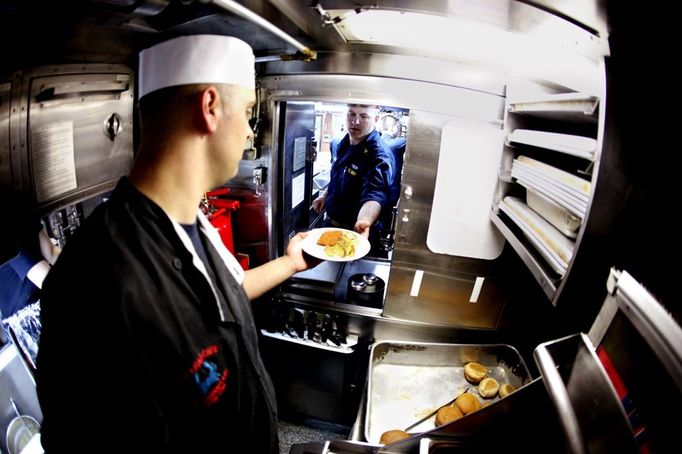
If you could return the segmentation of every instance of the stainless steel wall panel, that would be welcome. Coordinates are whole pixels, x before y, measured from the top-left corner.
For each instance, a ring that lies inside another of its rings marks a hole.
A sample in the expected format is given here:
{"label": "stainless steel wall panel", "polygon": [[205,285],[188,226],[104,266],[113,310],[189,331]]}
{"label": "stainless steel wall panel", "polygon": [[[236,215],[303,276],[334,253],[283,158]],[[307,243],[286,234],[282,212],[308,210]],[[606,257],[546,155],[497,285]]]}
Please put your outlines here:
{"label": "stainless steel wall panel", "polygon": [[[469,88],[382,77],[329,74],[307,75],[267,76],[260,80],[268,101],[268,110],[275,113],[277,101],[315,101],[373,103],[410,109],[410,127],[404,165],[402,194],[398,209],[398,222],[392,270],[389,279],[384,315],[402,320],[479,329],[491,329],[495,327],[505,301],[497,260],[480,260],[432,253],[426,245],[439,157],[442,127],[447,123],[460,118],[501,125],[504,97]],[[426,271],[425,289],[419,298],[409,297],[412,278],[417,270]],[[478,303],[468,303],[477,277],[485,278]],[[276,143],[269,140],[264,143],[263,149],[270,153],[274,169],[278,154]],[[267,123],[272,125],[271,137],[275,137],[277,124],[270,113]],[[406,190],[412,194],[409,198],[405,195]]]}
{"label": "stainless steel wall panel", "polygon": [[[18,108],[12,114],[19,126],[17,139],[11,141],[19,146],[17,151],[13,150],[13,176],[15,190],[31,192],[39,208],[52,210],[111,189],[119,177],[128,173],[133,160],[133,114],[134,76],[130,68],[122,65],[85,64],[41,67],[19,72],[22,86]],[[64,181],[62,176],[50,178],[45,175],[56,171],[52,154],[63,149],[67,155],[72,152],[74,157],[67,156],[64,174],[76,179],[73,184],[53,189],[45,188],[46,182]]]}
{"label": "stainless steel wall panel", "polygon": [[501,287],[490,275],[491,270],[485,270],[479,274],[486,278],[483,291],[475,304],[469,301],[476,278],[470,278],[463,274],[458,275],[456,268],[451,268],[440,273],[429,271],[424,272],[418,297],[412,297],[410,293],[415,272],[429,257],[425,255],[417,258],[419,262],[412,266],[406,266],[394,263],[391,269],[387,298],[384,312],[385,316],[436,325],[457,327],[464,329],[492,329],[496,327],[506,300],[506,296]]}
{"label": "stainless steel wall panel", "polygon": [[[419,111],[410,111],[410,129],[403,173],[402,195],[398,207],[395,247],[384,312],[388,317],[448,326],[462,326],[486,329],[495,328],[505,301],[505,293],[500,287],[502,279],[497,277],[498,271],[497,260],[489,261],[432,253],[426,245],[437,171],[442,127],[454,117]],[[477,276],[485,279],[477,303],[469,303]],[[424,273],[418,296],[410,296],[415,275],[418,270]],[[406,197],[406,190],[412,195]]]}
{"label": "stainless steel wall panel", "polygon": [[470,85],[450,85],[395,78],[358,75],[326,74],[298,74],[300,75],[269,76],[259,79],[269,99],[273,101],[286,100],[303,100],[348,103],[372,103],[442,114],[484,121],[501,122],[504,105],[503,86],[495,93],[483,92]]}
{"label": "stainless steel wall panel", "polygon": [[[278,75],[285,75],[289,76],[305,74],[311,75],[352,74],[357,76],[399,79],[406,81],[428,82],[443,85],[463,87],[496,95],[503,95],[506,81],[501,74],[486,69],[444,60],[415,55],[400,55],[396,53],[372,53],[365,51],[356,52],[319,52],[316,60],[311,62],[289,61],[277,61],[265,63],[263,76]],[[308,84],[297,86],[304,87]]]}

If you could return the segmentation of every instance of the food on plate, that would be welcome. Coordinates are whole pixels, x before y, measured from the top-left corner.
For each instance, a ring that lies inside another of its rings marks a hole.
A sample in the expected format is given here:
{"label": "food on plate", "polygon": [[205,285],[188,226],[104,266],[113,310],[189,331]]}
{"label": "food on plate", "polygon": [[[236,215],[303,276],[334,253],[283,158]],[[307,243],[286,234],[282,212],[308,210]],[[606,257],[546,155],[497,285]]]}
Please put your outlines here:
{"label": "food on plate", "polygon": [[339,239],[343,234],[343,232],[339,230],[333,230],[322,233],[317,241],[317,244],[323,246],[332,246],[336,244]]}
{"label": "food on plate", "polygon": [[500,398],[506,397],[508,395],[515,391],[517,389],[512,385],[507,383],[500,386],[499,390],[499,394]]}
{"label": "food on plate", "polygon": [[454,405],[461,411],[464,416],[475,411],[481,408],[481,404],[478,398],[472,394],[467,392],[463,392],[455,401]]}
{"label": "food on plate", "polygon": [[324,246],[324,251],[327,256],[352,257],[355,253],[355,245],[357,241],[357,237],[351,232],[345,232],[338,230],[332,230],[323,233],[319,238],[317,242],[318,245]]}
{"label": "food on plate", "polygon": [[410,437],[410,434],[402,430],[390,430],[385,432],[381,435],[379,443],[384,445],[392,443]]}
{"label": "food on plate", "polygon": [[488,372],[487,368],[481,364],[477,362],[470,362],[464,365],[464,374],[466,379],[470,382],[474,384],[478,384],[483,378],[485,378]]}
{"label": "food on plate", "polygon": [[447,424],[460,418],[464,416],[458,407],[453,404],[441,408],[437,412],[435,421],[437,426],[441,426]]}
{"label": "food on plate", "polygon": [[490,377],[482,379],[478,386],[478,391],[482,398],[491,398],[495,397],[500,389],[500,385],[498,381]]}

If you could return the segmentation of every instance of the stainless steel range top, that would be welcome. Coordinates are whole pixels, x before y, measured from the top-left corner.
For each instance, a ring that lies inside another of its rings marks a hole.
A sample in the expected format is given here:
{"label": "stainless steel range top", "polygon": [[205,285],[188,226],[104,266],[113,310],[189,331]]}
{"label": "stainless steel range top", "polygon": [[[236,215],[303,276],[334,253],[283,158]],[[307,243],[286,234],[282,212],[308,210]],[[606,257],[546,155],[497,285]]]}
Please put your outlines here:
{"label": "stainless steel range top", "polygon": [[304,297],[308,299],[319,299],[321,303],[337,303],[375,309],[380,313],[383,308],[390,269],[390,263],[387,259],[368,258],[349,262],[338,262],[326,261],[311,269],[296,274],[281,286],[284,292]]}

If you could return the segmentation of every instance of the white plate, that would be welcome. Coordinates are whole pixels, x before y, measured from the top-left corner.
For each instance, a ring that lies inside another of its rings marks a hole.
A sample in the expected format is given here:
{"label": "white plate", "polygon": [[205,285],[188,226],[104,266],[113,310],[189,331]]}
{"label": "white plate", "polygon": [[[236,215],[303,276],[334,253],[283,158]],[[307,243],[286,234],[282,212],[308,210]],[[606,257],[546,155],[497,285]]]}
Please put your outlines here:
{"label": "white plate", "polygon": [[[361,235],[352,231],[339,228],[332,227],[328,228],[322,228],[314,229],[308,232],[308,236],[302,241],[302,249],[312,256],[322,260],[342,262],[357,260],[365,256],[369,251],[371,247],[369,241]],[[332,256],[327,255],[324,250],[324,246],[318,245],[317,241],[322,234],[329,231],[341,231],[347,234],[350,234],[356,237],[357,241],[355,245],[355,252],[353,256],[346,257]]]}

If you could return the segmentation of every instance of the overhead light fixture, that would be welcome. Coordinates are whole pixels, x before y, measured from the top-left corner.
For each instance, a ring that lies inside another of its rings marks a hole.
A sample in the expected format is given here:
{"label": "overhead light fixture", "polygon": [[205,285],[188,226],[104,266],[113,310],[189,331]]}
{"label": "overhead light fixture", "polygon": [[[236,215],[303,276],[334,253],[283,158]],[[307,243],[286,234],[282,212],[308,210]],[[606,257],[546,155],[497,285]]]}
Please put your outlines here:
{"label": "overhead light fixture", "polygon": [[[374,9],[355,14],[354,11],[335,10],[329,12],[334,16],[344,18],[334,26],[347,42],[381,44],[445,54],[452,54],[457,52],[460,48],[475,51],[476,47],[485,48],[494,41],[500,38],[501,29],[472,21],[451,17],[421,13]],[[473,37],[484,40],[471,42]],[[468,44],[462,47],[462,40]],[[403,32],[409,29],[409,33]]]}
{"label": "overhead light fixture", "polygon": [[[550,78],[559,83],[574,79],[598,81],[599,67],[598,63],[559,45],[554,41],[507,30],[504,26],[495,26],[481,21],[460,17],[390,10],[372,9],[357,13],[353,10],[328,10],[330,16],[344,18],[332,25],[348,43],[368,44],[390,46],[423,53],[427,57],[442,58],[476,66],[481,65],[521,77],[532,79],[541,78]],[[576,88],[584,90],[599,89],[598,85],[592,87],[588,85]]]}

